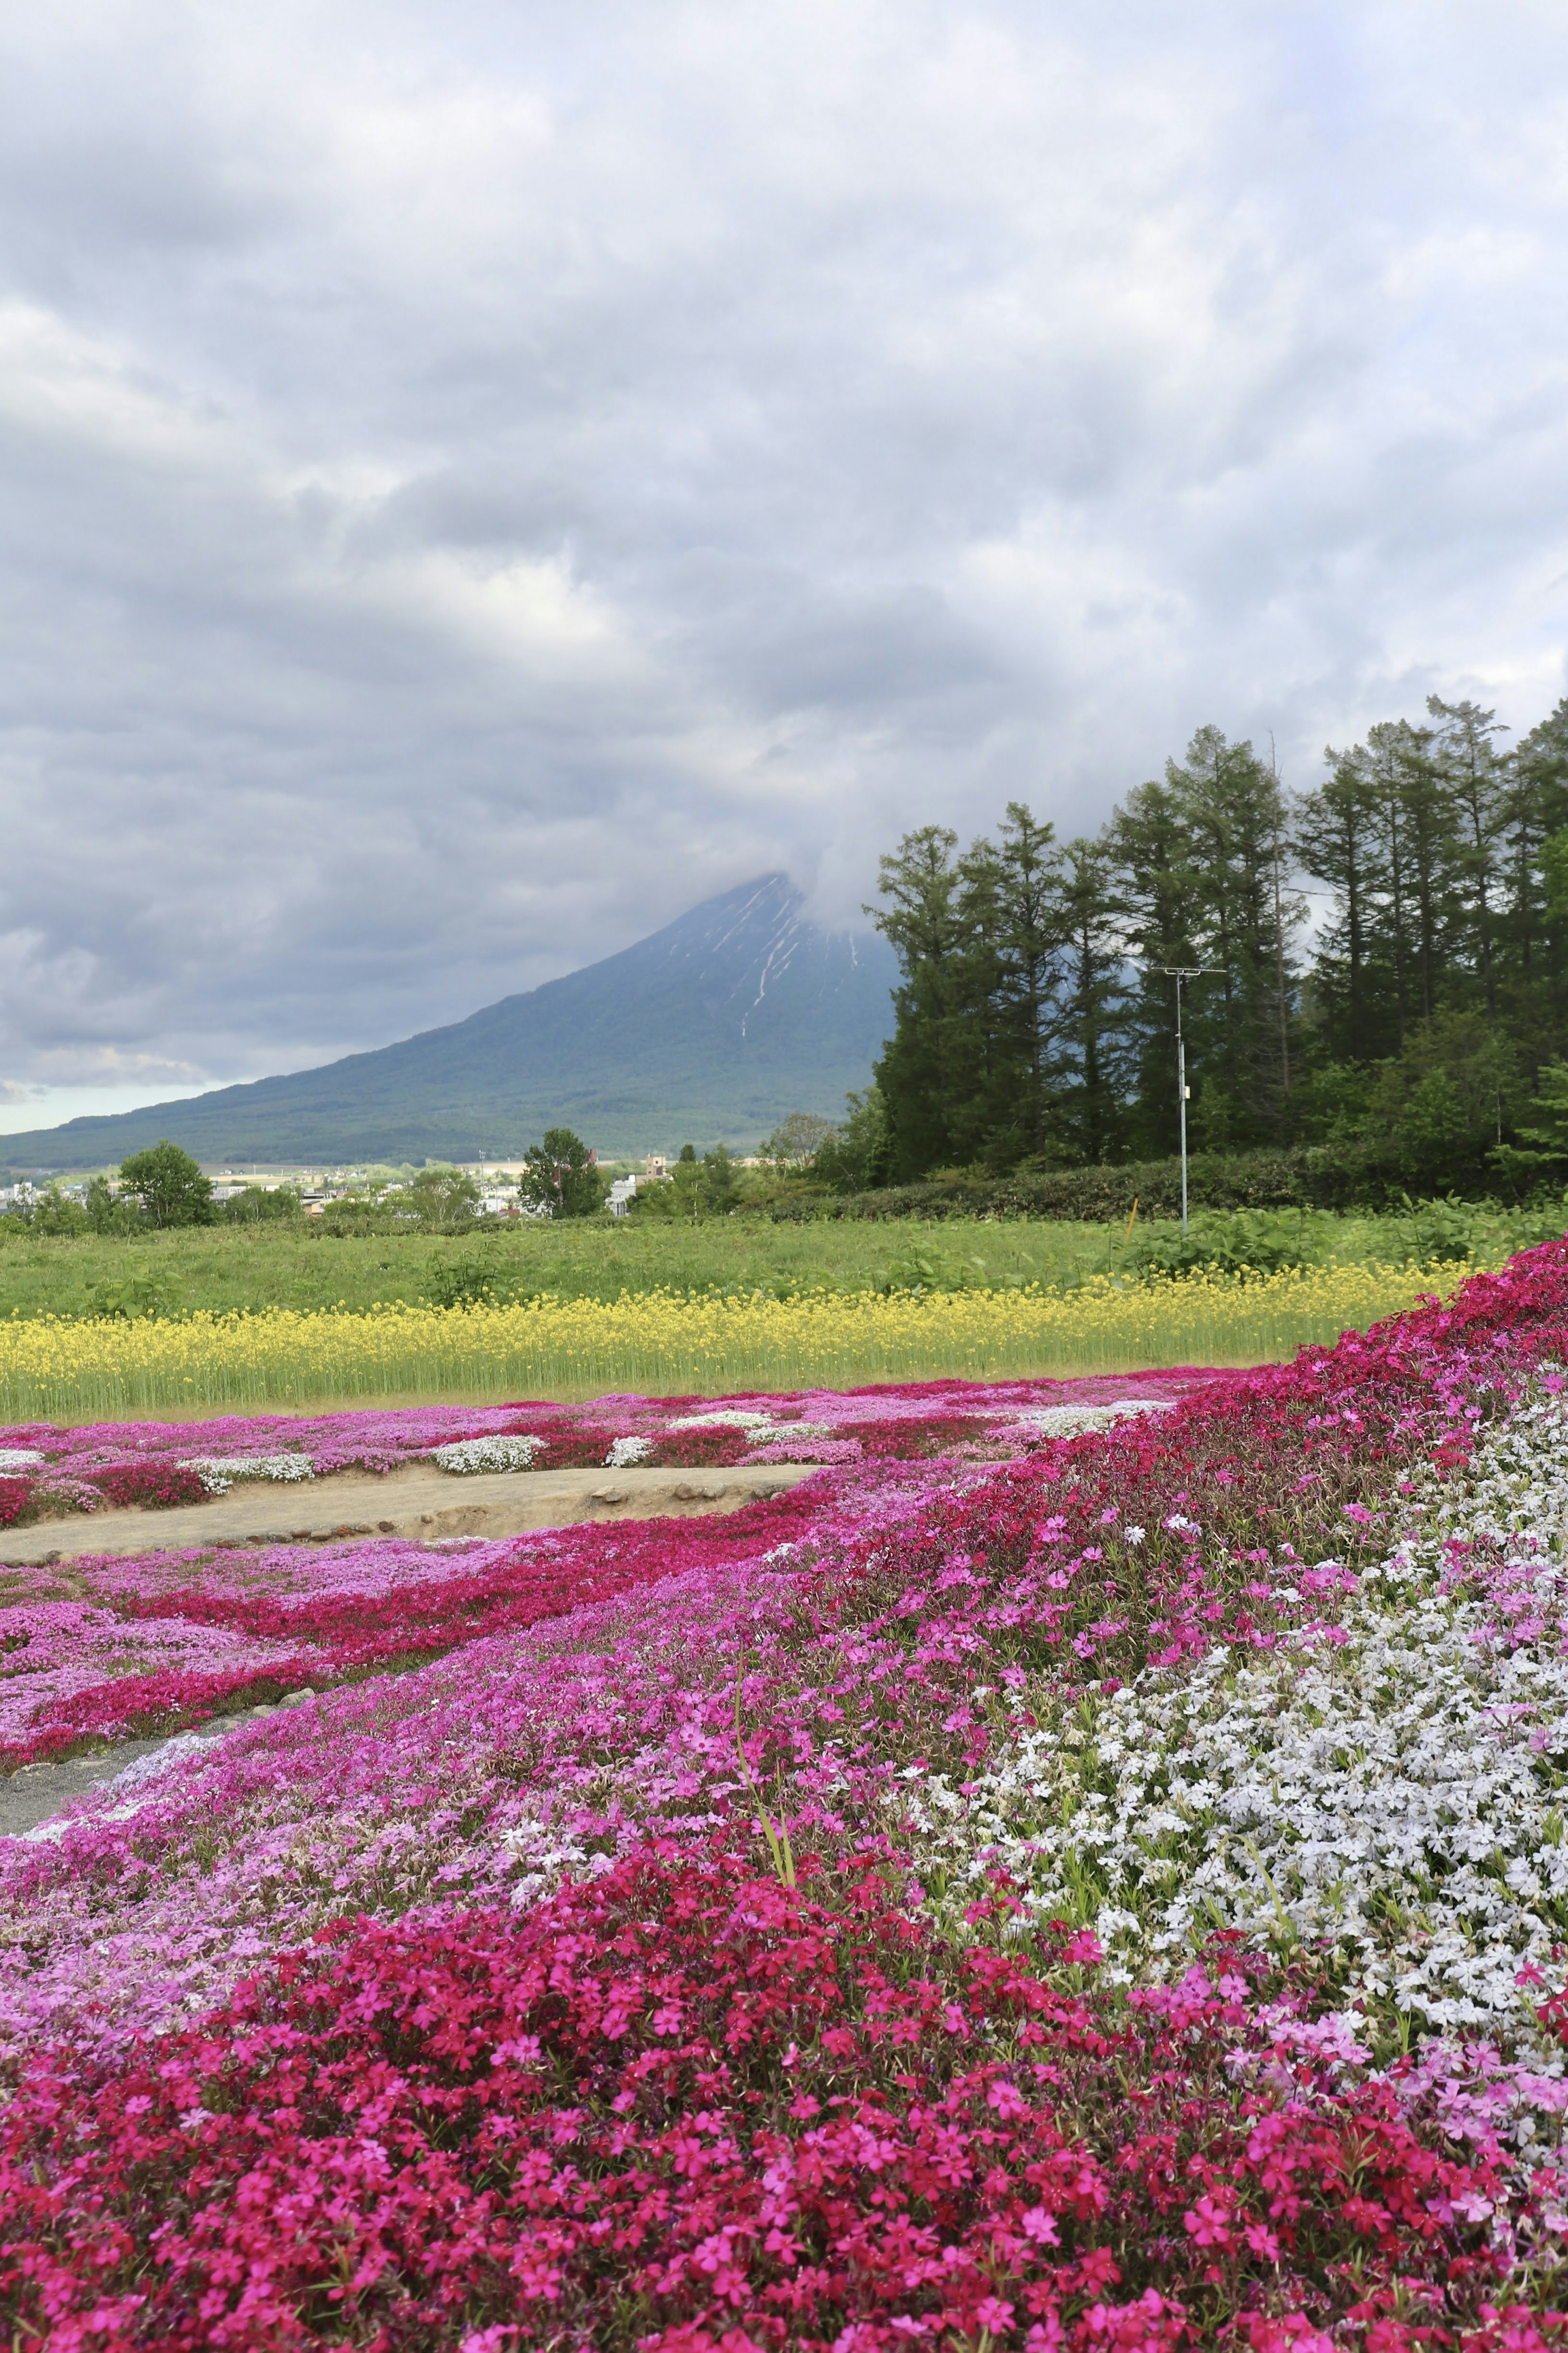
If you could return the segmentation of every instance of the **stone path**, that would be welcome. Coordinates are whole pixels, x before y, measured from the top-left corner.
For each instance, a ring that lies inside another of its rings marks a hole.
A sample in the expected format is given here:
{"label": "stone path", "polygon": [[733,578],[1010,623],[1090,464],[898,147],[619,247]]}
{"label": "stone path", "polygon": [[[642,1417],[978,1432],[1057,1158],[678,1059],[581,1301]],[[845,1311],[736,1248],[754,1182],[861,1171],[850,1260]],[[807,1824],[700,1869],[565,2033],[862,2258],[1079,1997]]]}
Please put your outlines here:
{"label": "stone path", "polygon": [[774,1464],[708,1471],[645,1469],[500,1472],[458,1476],[412,1465],[377,1478],[342,1474],[295,1484],[249,1481],[205,1504],[165,1510],[109,1510],[0,1533],[0,1566],[46,1563],[89,1554],[120,1554],[222,1545],[327,1541],[379,1534],[426,1538],[458,1535],[500,1536],[584,1521],[721,1513],[786,1490],[814,1474],[813,1465]]}

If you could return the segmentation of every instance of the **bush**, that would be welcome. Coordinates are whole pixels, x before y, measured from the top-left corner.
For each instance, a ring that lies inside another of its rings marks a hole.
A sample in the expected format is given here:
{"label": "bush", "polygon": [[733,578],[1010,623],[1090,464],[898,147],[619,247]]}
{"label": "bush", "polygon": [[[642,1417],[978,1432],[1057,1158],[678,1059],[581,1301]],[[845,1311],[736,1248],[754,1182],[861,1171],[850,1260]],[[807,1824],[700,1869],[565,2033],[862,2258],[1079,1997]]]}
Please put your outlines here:
{"label": "bush", "polygon": [[225,1222],[238,1225],[257,1225],[290,1219],[303,1215],[301,1198],[294,1187],[284,1186],[270,1189],[251,1184],[223,1204],[221,1214]]}
{"label": "bush", "polygon": [[[986,1217],[1101,1222],[1126,1221],[1136,1201],[1141,1217],[1176,1218],[1181,1208],[1181,1161],[1175,1157],[1152,1162],[1020,1171],[1000,1177],[977,1170],[945,1170],[920,1182],[839,1197],[802,1184],[766,1203],[766,1214],[778,1223],[838,1218],[885,1220]],[[1189,1159],[1189,1202],[1191,1209],[1237,1210],[1282,1209],[1378,1210],[1409,1202],[1394,1165],[1383,1166],[1363,1152],[1304,1146],[1245,1154],[1196,1154]]]}
{"label": "bush", "polygon": [[57,1186],[50,1186],[25,1214],[29,1230],[36,1235],[79,1237],[90,1229],[87,1210],[79,1203],[63,1196]]}
{"label": "bush", "polygon": [[[1191,1217],[1187,1232],[1166,1222],[1145,1231],[1134,1230],[1124,1256],[1128,1267],[1149,1272],[1187,1273],[1210,1265],[1230,1274],[1249,1270],[1261,1274],[1315,1262],[1327,1244],[1330,1220],[1322,1211],[1202,1210]],[[1435,1253],[1465,1258],[1467,1250]]]}
{"label": "bush", "polygon": [[481,1252],[476,1251],[452,1258],[437,1267],[426,1279],[425,1296],[431,1304],[447,1308],[499,1304],[514,1295],[515,1285],[497,1283],[497,1270],[491,1259]]}
{"label": "bush", "polygon": [[119,1464],[86,1474],[115,1507],[172,1508],[210,1501],[207,1490],[195,1472],[164,1459],[142,1462]]}
{"label": "bush", "polygon": [[210,1499],[197,1473],[179,1464],[165,1460],[118,1464],[86,1473],[87,1477],[102,1491],[109,1502],[117,1507],[169,1508],[205,1502]]}
{"label": "bush", "polygon": [[731,1427],[710,1426],[668,1432],[657,1440],[646,1460],[648,1468],[721,1468],[735,1465],[755,1442],[752,1432]]}
{"label": "bush", "polygon": [[131,1321],[169,1314],[171,1303],[166,1290],[151,1276],[132,1274],[116,1280],[106,1280],[89,1286],[87,1295],[87,1314],[93,1318]]}
{"label": "bush", "polygon": [[0,1527],[11,1526],[16,1524],[26,1508],[32,1492],[30,1482],[25,1478],[11,1476],[0,1477]]}

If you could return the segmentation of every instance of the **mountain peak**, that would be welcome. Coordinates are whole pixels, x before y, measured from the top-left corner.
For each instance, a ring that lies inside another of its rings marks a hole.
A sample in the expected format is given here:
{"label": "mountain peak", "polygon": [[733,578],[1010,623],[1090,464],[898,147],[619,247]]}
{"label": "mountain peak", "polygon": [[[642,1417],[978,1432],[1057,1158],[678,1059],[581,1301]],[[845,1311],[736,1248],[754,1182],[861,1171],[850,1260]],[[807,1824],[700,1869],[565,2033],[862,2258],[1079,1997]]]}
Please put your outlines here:
{"label": "mountain peak", "polygon": [[0,1156],[15,1167],[105,1164],[166,1135],[210,1164],[501,1158],[520,1153],[551,1124],[571,1124],[606,1155],[668,1149],[687,1141],[749,1145],[794,1109],[838,1115],[847,1091],[865,1085],[890,1022],[895,961],[880,935],[827,932],[805,918],[803,896],[784,872],[770,872],[700,902],[658,931],[594,965],[483,1008],[462,1021],[321,1067],[123,1114],[77,1118],[60,1127],[0,1140]]}

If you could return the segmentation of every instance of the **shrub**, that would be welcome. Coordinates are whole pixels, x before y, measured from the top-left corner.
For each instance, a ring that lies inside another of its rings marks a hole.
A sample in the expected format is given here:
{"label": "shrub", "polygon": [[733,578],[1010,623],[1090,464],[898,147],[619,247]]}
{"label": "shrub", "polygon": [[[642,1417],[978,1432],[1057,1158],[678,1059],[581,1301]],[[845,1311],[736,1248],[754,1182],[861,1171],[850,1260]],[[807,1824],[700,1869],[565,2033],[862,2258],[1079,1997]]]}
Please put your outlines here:
{"label": "shrub", "polygon": [[16,1525],[26,1509],[32,1492],[32,1483],[23,1477],[0,1476],[0,1527]]}
{"label": "shrub", "polygon": [[447,1308],[467,1308],[483,1304],[498,1304],[515,1294],[515,1286],[503,1278],[498,1284],[498,1270],[493,1258],[479,1250],[449,1258],[431,1271],[425,1282],[425,1295],[433,1305]]}
{"label": "shrub", "polygon": [[538,1459],[538,1468],[548,1470],[570,1468],[603,1468],[618,1433],[609,1429],[570,1427],[546,1433],[544,1446]]}
{"label": "shrub", "polygon": [[251,1184],[223,1204],[221,1215],[226,1223],[241,1225],[256,1225],[293,1219],[302,1214],[301,1197],[294,1187],[284,1186],[269,1188]]}
{"label": "shrub", "polygon": [[752,1434],[742,1429],[710,1426],[667,1432],[656,1441],[646,1459],[650,1468],[728,1467],[738,1462],[754,1442]]}
{"label": "shrub", "polygon": [[85,1474],[118,1507],[169,1508],[209,1501],[208,1491],[195,1470],[166,1460],[152,1460],[142,1462],[115,1464]]}
{"label": "shrub", "polygon": [[919,1419],[877,1419],[844,1424],[837,1433],[840,1438],[858,1440],[867,1459],[907,1461],[928,1459],[952,1446],[985,1438],[992,1428],[984,1417],[966,1415],[939,1415]]}

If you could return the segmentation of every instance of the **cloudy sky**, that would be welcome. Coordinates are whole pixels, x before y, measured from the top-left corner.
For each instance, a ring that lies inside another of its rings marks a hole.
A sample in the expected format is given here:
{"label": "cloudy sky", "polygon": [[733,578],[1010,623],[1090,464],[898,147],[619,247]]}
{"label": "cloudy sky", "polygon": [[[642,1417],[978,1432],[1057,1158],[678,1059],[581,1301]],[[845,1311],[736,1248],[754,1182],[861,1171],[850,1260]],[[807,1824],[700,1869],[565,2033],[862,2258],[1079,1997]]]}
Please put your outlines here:
{"label": "cloudy sky", "polygon": [[977,830],[1018,796],[1069,830],[1092,827],[1201,722],[1277,738],[1289,782],[1310,782],[1323,747],[1439,692],[1477,694],[1523,729],[1568,690],[1568,22],[1559,0],[55,0],[7,14],[0,45],[0,1122],[12,1130],[325,1059],[445,1020],[626,944],[718,889],[785,865],[834,922],[869,894],[878,850],[926,818]]}

